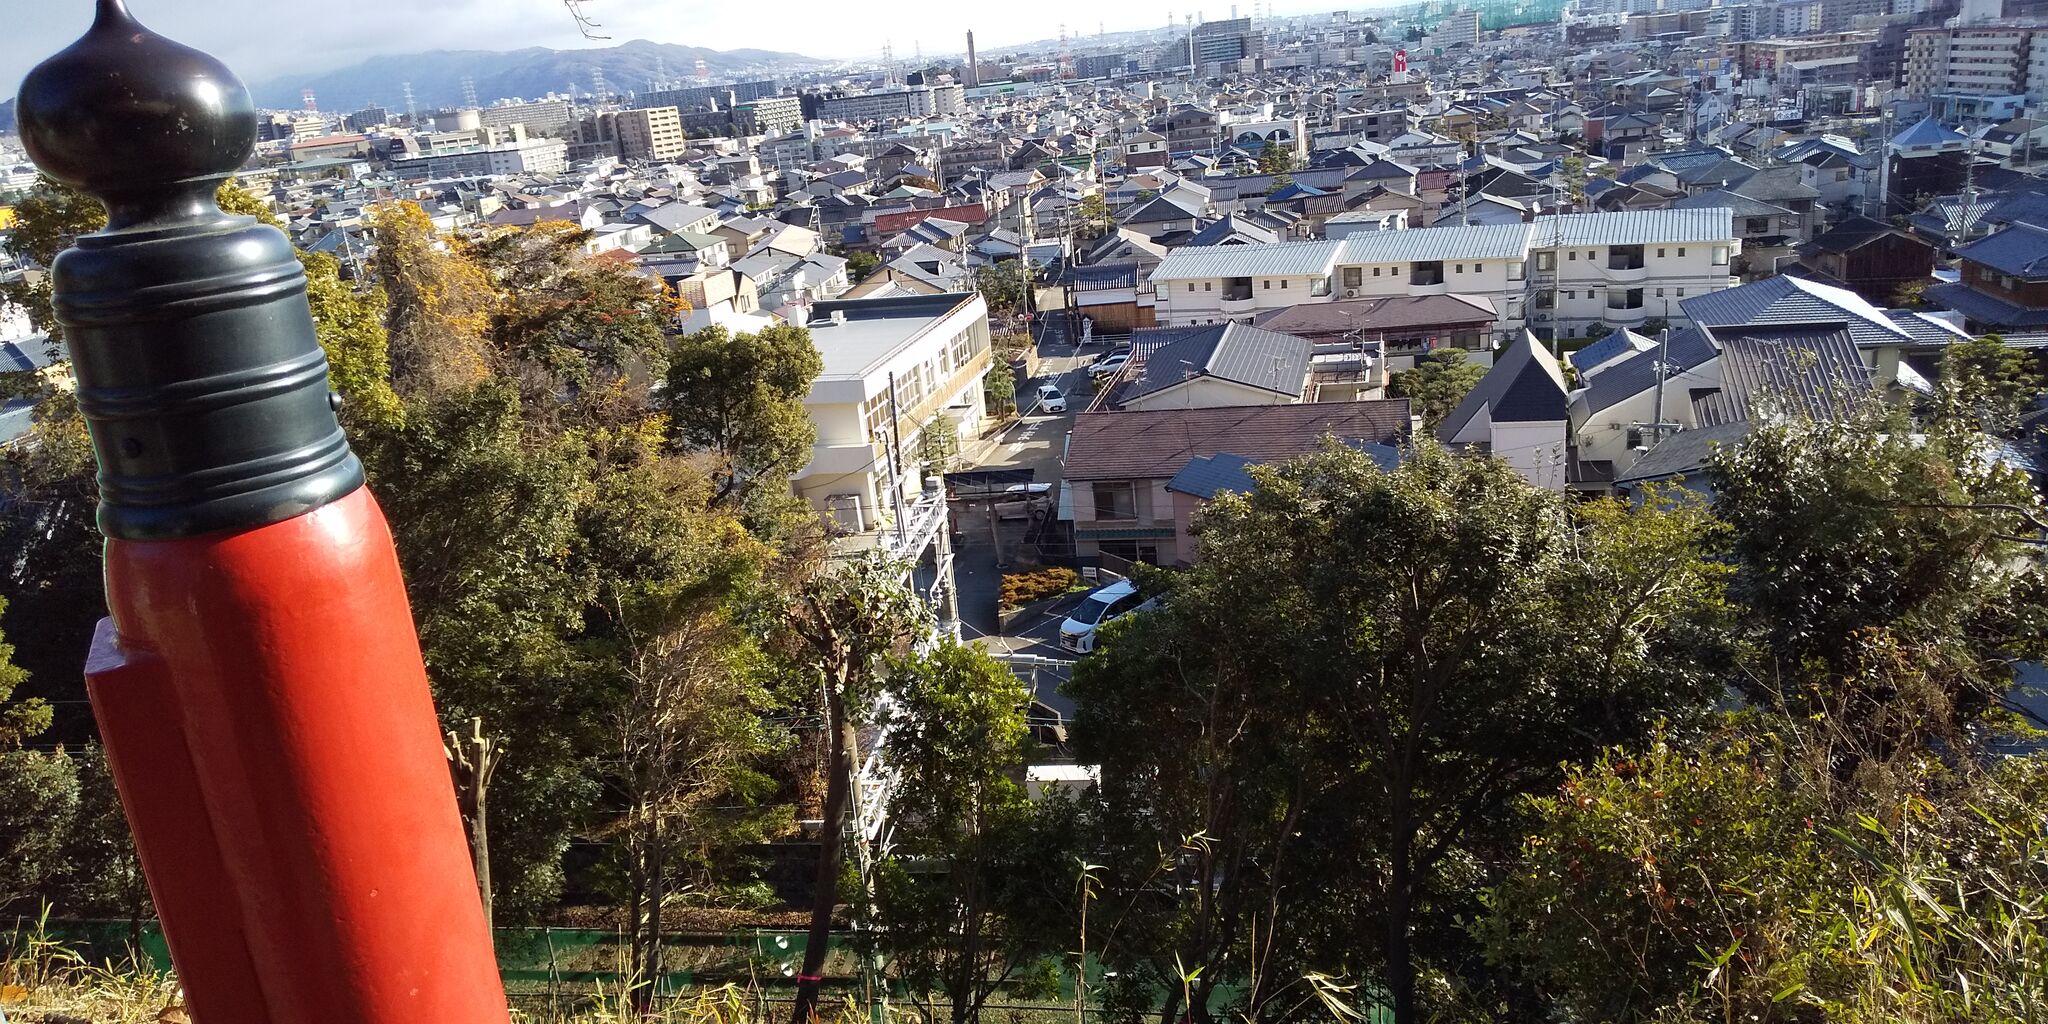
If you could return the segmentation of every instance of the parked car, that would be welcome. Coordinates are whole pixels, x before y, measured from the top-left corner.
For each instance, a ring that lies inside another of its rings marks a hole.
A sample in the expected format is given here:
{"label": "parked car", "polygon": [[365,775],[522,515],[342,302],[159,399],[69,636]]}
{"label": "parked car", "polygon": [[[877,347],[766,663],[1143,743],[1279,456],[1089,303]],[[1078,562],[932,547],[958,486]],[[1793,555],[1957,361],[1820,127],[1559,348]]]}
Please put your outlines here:
{"label": "parked car", "polygon": [[1053,413],[1065,413],[1068,409],[1066,398],[1062,392],[1053,384],[1047,383],[1039,386],[1037,393],[1037,403],[1042,412]]}
{"label": "parked car", "polygon": [[999,519],[1028,518],[1039,512],[1048,511],[1051,505],[1050,483],[1030,483],[1010,485],[995,504],[994,510]]}
{"label": "parked car", "polygon": [[1123,369],[1129,363],[1131,352],[1127,349],[1111,353],[1095,362],[1090,368],[1091,375],[1098,378],[1112,375]]}
{"label": "parked car", "polygon": [[1132,580],[1122,580],[1098,589],[1087,596],[1061,624],[1059,634],[1060,647],[1068,651],[1080,654],[1093,653],[1100,625],[1135,612],[1149,610],[1157,604],[1157,598],[1143,600]]}

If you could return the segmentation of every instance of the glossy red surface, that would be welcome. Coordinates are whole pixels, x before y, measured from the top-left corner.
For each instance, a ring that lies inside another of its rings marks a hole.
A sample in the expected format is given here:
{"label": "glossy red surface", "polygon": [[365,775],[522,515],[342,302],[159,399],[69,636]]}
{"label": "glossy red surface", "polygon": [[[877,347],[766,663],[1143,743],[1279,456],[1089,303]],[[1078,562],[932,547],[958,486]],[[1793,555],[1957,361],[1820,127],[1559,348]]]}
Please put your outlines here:
{"label": "glossy red surface", "polygon": [[[112,669],[93,675],[96,714],[117,726],[107,734],[126,805],[198,799],[189,814],[205,821],[216,855],[197,848],[207,837],[192,823],[181,832],[150,810],[130,818],[142,836],[166,932],[192,984],[231,985],[233,954],[219,938],[238,930],[260,992],[264,1018],[220,993],[218,1018],[201,1006],[217,993],[192,993],[196,1019],[211,1024],[264,1020],[285,1024],[462,1024],[506,1021],[506,1006],[473,879],[415,633],[387,524],[366,488],[305,515],[245,532],[165,541],[108,541],[107,583],[119,651],[96,659]],[[144,691],[165,735],[152,747],[130,698]],[[157,770],[175,772],[178,745],[187,751],[192,785],[150,778]]]}

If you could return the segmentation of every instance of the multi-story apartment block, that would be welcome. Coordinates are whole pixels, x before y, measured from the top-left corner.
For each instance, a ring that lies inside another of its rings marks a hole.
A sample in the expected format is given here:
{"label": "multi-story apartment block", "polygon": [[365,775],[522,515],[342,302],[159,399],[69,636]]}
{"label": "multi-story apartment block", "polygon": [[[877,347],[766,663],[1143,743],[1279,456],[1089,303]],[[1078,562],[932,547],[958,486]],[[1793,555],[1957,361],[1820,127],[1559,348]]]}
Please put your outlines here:
{"label": "multi-story apartment block", "polygon": [[816,117],[821,119],[860,122],[953,115],[964,106],[964,88],[957,84],[943,84],[905,87],[877,92],[822,96],[816,102]]}
{"label": "multi-story apartment block", "polygon": [[560,174],[568,169],[568,145],[560,139],[522,138],[503,141],[436,147],[431,151],[392,160],[388,168],[395,177],[406,180],[479,176],[497,176],[527,174]]}
{"label": "multi-story apartment block", "polygon": [[[805,407],[818,433],[811,462],[792,480],[796,492],[852,530],[871,528],[894,503],[888,484],[891,442],[899,453],[918,452],[923,432],[939,420],[967,437],[977,436],[985,410],[981,382],[993,360],[986,302],[976,293],[952,293],[819,301],[812,308],[809,330],[823,360],[823,369],[812,385]],[[905,498],[922,489],[917,471],[905,464],[897,482]]]}
{"label": "multi-story apartment block", "polygon": [[1250,319],[1261,312],[1304,303],[1395,295],[1455,294],[1488,300],[1499,315],[1498,334],[1511,339],[1526,327],[1542,333],[1579,337],[1597,325],[1639,327],[1659,318],[1675,324],[1684,317],[1678,301],[1734,285],[1729,268],[1742,249],[1730,208],[1712,208],[1575,214],[1540,218],[1536,222],[1366,232],[1338,241],[1308,241],[1255,246],[1186,247],[1167,254],[1151,274],[1158,323],[1168,327]]}
{"label": "multi-story apartment block", "polygon": [[694,86],[652,91],[641,94],[636,98],[635,106],[650,107],[672,106],[681,109],[692,109],[712,103],[723,105],[756,100],[777,95],[781,87],[771,79],[758,81],[720,85]]}
{"label": "multi-story apartment block", "polygon": [[1437,25],[1433,38],[1433,46],[1445,49],[1460,45],[1471,46],[1476,45],[1482,37],[1480,12],[1474,8],[1448,13]]}
{"label": "multi-story apartment block", "polygon": [[504,104],[483,108],[479,112],[480,124],[487,127],[508,128],[514,124],[523,124],[528,135],[562,136],[572,128],[575,122],[574,104],[566,99],[523,103]]}
{"label": "multi-story apartment block", "polygon": [[628,159],[655,161],[675,159],[688,149],[688,141],[679,112],[673,106],[600,113],[581,122],[575,141],[580,152],[600,149]]}
{"label": "multi-story apartment block", "polygon": [[1909,34],[1903,71],[1905,93],[1911,98],[1924,100],[1947,96],[1982,97],[2026,97],[2029,104],[2048,102],[2048,27],[2007,24],[1990,24],[1916,29]]}
{"label": "multi-story apartment block", "polygon": [[738,102],[731,109],[731,121],[739,134],[747,136],[777,135],[794,130],[803,123],[800,100],[792,96],[774,96]]}

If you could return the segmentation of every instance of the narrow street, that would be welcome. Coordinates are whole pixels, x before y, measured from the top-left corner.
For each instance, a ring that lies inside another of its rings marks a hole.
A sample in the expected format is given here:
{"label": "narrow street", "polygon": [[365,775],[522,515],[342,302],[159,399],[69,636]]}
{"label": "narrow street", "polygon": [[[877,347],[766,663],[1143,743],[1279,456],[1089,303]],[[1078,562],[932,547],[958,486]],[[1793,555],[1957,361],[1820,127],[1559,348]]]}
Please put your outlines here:
{"label": "narrow street", "polygon": [[[1041,357],[1040,372],[1018,396],[1028,413],[967,452],[968,469],[1031,469],[1034,483],[1053,483],[1052,498],[1056,510],[1062,463],[1074,416],[1092,397],[1086,368],[1109,348],[1095,343],[1078,354],[1061,322],[1035,325],[1034,333]],[[993,520],[988,502],[962,501],[954,503],[956,571],[964,636],[1000,653],[1066,660],[1073,656],[1057,647],[1057,631],[1064,603],[1056,607],[1054,613],[1017,626],[1013,635],[1003,635],[998,607],[1002,574],[1028,570],[1036,561],[1025,549],[1026,519]],[[1039,668],[1031,676],[1040,701],[1068,715],[1071,704],[1053,692],[1066,675],[1061,669]],[[1067,396],[1068,411],[1049,414],[1035,407],[1037,385],[1052,382]]]}

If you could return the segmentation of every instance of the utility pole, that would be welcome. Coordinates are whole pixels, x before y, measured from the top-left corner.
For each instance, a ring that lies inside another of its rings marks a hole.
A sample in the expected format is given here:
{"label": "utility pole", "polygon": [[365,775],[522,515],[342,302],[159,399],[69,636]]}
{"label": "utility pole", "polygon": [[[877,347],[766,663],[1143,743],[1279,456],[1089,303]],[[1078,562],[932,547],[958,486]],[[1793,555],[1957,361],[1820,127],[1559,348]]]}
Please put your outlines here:
{"label": "utility pole", "polygon": [[899,546],[907,540],[907,512],[903,500],[899,477],[900,469],[900,430],[895,373],[891,371],[888,378],[889,409],[888,466],[888,476],[891,499],[896,521],[895,527]]}

